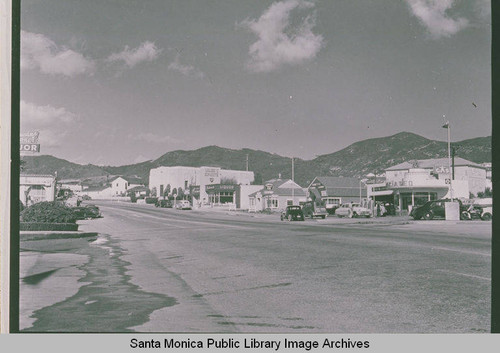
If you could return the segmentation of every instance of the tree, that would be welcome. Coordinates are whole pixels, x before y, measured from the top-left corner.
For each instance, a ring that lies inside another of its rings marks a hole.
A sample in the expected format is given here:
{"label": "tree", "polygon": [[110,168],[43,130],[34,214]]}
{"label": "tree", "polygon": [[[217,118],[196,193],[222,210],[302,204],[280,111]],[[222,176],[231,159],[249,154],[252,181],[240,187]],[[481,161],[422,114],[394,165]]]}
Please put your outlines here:
{"label": "tree", "polygon": [[259,173],[255,173],[254,181],[250,184],[255,185],[262,185],[263,183],[262,179],[262,175]]}
{"label": "tree", "polygon": [[168,196],[170,193],[171,189],[171,185],[169,184],[167,184],[166,188],[165,188],[163,196],[165,197],[169,197]]}
{"label": "tree", "polygon": [[220,181],[220,184],[227,185],[236,185],[237,183],[236,179],[234,178],[223,177]]}
{"label": "tree", "polygon": [[152,197],[156,197],[157,195],[157,191],[156,187],[153,187],[151,190],[151,195]]}
{"label": "tree", "polygon": [[178,197],[176,198],[180,199],[183,199],[185,194],[182,188],[180,186],[177,191],[178,193]]}

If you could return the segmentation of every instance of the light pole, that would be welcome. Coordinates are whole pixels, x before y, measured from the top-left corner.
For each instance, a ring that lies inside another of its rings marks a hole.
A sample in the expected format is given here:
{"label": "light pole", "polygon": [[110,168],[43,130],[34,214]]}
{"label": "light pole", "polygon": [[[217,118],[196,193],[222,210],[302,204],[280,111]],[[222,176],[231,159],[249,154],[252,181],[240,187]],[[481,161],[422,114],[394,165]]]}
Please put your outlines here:
{"label": "light pole", "polygon": [[450,135],[451,137],[450,130],[450,124],[448,120],[442,127],[447,129],[447,134],[448,154],[449,174],[449,189],[450,199],[453,200],[452,176],[451,173],[452,173],[451,158],[451,140]]}

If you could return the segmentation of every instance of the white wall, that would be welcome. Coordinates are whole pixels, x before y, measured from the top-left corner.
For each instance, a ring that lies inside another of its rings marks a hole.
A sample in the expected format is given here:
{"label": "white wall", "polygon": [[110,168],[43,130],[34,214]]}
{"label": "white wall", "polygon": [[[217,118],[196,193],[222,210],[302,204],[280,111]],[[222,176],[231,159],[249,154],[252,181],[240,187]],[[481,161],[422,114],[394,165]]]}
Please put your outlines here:
{"label": "white wall", "polygon": [[249,199],[249,195],[264,188],[264,186],[262,185],[241,185],[240,188],[240,209],[244,210],[248,210],[249,208],[250,203]]}

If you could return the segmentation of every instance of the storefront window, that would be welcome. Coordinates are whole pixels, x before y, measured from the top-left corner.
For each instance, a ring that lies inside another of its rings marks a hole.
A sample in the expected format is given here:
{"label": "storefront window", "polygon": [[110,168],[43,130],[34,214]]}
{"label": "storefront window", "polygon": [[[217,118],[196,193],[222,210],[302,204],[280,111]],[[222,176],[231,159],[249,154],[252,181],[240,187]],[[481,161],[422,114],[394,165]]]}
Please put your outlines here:
{"label": "storefront window", "polygon": [[404,210],[408,210],[408,206],[411,205],[412,205],[412,193],[401,193],[401,209]]}

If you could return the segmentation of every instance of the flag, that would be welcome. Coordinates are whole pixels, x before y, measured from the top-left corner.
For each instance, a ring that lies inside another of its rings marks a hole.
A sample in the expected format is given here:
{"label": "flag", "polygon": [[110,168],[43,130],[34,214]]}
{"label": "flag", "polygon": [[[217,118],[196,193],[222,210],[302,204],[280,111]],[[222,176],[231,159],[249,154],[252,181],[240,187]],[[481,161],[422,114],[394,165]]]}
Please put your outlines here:
{"label": "flag", "polygon": [[441,127],[444,128],[448,128],[449,126],[449,122],[447,122]]}

